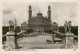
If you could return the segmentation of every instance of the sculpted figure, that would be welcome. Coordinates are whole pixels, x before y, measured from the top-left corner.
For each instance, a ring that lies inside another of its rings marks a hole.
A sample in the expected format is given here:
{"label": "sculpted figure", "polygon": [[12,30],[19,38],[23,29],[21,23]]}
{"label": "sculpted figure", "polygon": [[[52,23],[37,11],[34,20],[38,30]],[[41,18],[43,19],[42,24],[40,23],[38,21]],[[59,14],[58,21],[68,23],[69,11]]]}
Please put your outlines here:
{"label": "sculpted figure", "polygon": [[13,31],[14,27],[14,25],[12,21],[10,19],[9,24],[9,30],[12,31]]}
{"label": "sculpted figure", "polygon": [[68,21],[68,27],[70,33],[71,31],[71,21]]}
{"label": "sculpted figure", "polygon": [[68,30],[68,26],[67,28],[68,24],[66,20],[64,25],[65,27],[65,32],[69,31]]}
{"label": "sculpted figure", "polygon": [[67,22],[66,20],[64,25],[65,27],[65,32],[71,32],[71,21],[69,21]]}

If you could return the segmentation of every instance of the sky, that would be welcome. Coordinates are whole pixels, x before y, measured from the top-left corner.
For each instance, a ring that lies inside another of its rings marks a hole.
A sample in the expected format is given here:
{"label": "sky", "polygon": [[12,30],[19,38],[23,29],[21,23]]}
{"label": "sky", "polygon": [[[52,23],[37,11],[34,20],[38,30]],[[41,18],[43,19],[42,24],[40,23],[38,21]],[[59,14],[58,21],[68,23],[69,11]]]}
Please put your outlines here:
{"label": "sky", "polygon": [[51,17],[52,23],[55,22],[57,22],[59,26],[63,26],[66,20],[69,21],[71,21],[73,26],[74,24],[75,26],[78,25],[77,22],[77,3],[72,2],[74,3],[66,2],[67,3],[59,2],[25,2],[25,0],[21,1],[23,0],[19,1],[18,0],[15,2],[11,2],[11,0],[2,0],[4,1],[3,4],[3,25],[9,25],[9,20],[12,20],[14,23],[14,18],[16,18],[17,22],[17,23],[20,27],[21,23],[25,22],[28,23],[28,15],[29,5],[33,6],[32,7],[32,16],[34,16],[35,17],[39,11],[40,12],[42,13],[44,17],[47,17],[48,6],[50,5],[51,7]]}

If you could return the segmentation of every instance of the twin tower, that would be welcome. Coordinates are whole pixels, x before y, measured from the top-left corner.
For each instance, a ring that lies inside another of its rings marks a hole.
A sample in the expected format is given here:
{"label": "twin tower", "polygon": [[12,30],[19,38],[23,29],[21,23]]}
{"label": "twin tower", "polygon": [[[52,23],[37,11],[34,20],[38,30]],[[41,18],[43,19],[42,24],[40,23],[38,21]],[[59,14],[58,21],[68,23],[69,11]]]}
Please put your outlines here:
{"label": "twin tower", "polygon": [[[50,21],[51,19],[51,8],[49,4],[47,13],[48,15],[47,17]],[[30,4],[29,7],[29,12],[28,10],[29,14],[29,19],[33,18],[32,17],[32,8]]]}

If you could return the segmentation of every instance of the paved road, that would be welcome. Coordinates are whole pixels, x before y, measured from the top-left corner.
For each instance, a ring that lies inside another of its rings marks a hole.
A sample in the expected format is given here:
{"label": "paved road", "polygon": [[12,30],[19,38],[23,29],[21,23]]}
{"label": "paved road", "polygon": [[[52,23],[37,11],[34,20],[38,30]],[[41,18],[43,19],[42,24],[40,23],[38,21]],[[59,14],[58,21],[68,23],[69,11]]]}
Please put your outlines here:
{"label": "paved road", "polygon": [[47,38],[48,40],[52,40],[52,36],[47,35],[49,36],[45,35],[47,36],[43,35],[38,35],[40,36],[29,37],[25,37],[21,39],[23,40],[18,41],[19,46],[23,48],[20,49],[52,49],[59,48],[63,46],[63,44],[47,44],[46,42]]}

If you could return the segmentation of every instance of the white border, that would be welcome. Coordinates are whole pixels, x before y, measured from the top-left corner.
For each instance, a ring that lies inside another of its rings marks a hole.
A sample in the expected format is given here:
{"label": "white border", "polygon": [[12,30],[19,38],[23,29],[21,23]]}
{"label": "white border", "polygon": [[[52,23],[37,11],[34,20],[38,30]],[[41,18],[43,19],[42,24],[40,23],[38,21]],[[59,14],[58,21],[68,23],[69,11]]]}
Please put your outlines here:
{"label": "white border", "polygon": [[[2,0],[0,0],[1,2],[0,5],[1,5],[0,10],[0,54],[19,54],[17,53],[22,54],[54,54],[52,53],[57,54],[80,54],[79,50],[80,52],[79,48],[80,50],[80,42],[79,44],[80,40],[80,39],[79,39],[78,40],[78,49],[75,50],[71,49],[38,49],[34,51],[6,51],[2,50],[2,36],[1,38],[2,34],[2,8],[3,4],[2,6],[3,2],[4,1],[6,0],[1,1]],[[79,38],[80,38],[79,35],[80,35],[79,31],[80,33],[80,27],[79,20],[80,16],[79,18],[80,12],[79,14],[80,10],[80,6],[79,8],[80,4],[79,5],[80,1],[80,0],[26,0],[24,1],[31,2],[77,2],[78,4],[78,20],[77,18],[78,24],[78,38]],[[19,2],[15,0],[13,0],[16,2]],[[19,0],[19,1],[20,1],[21,0]]]}

